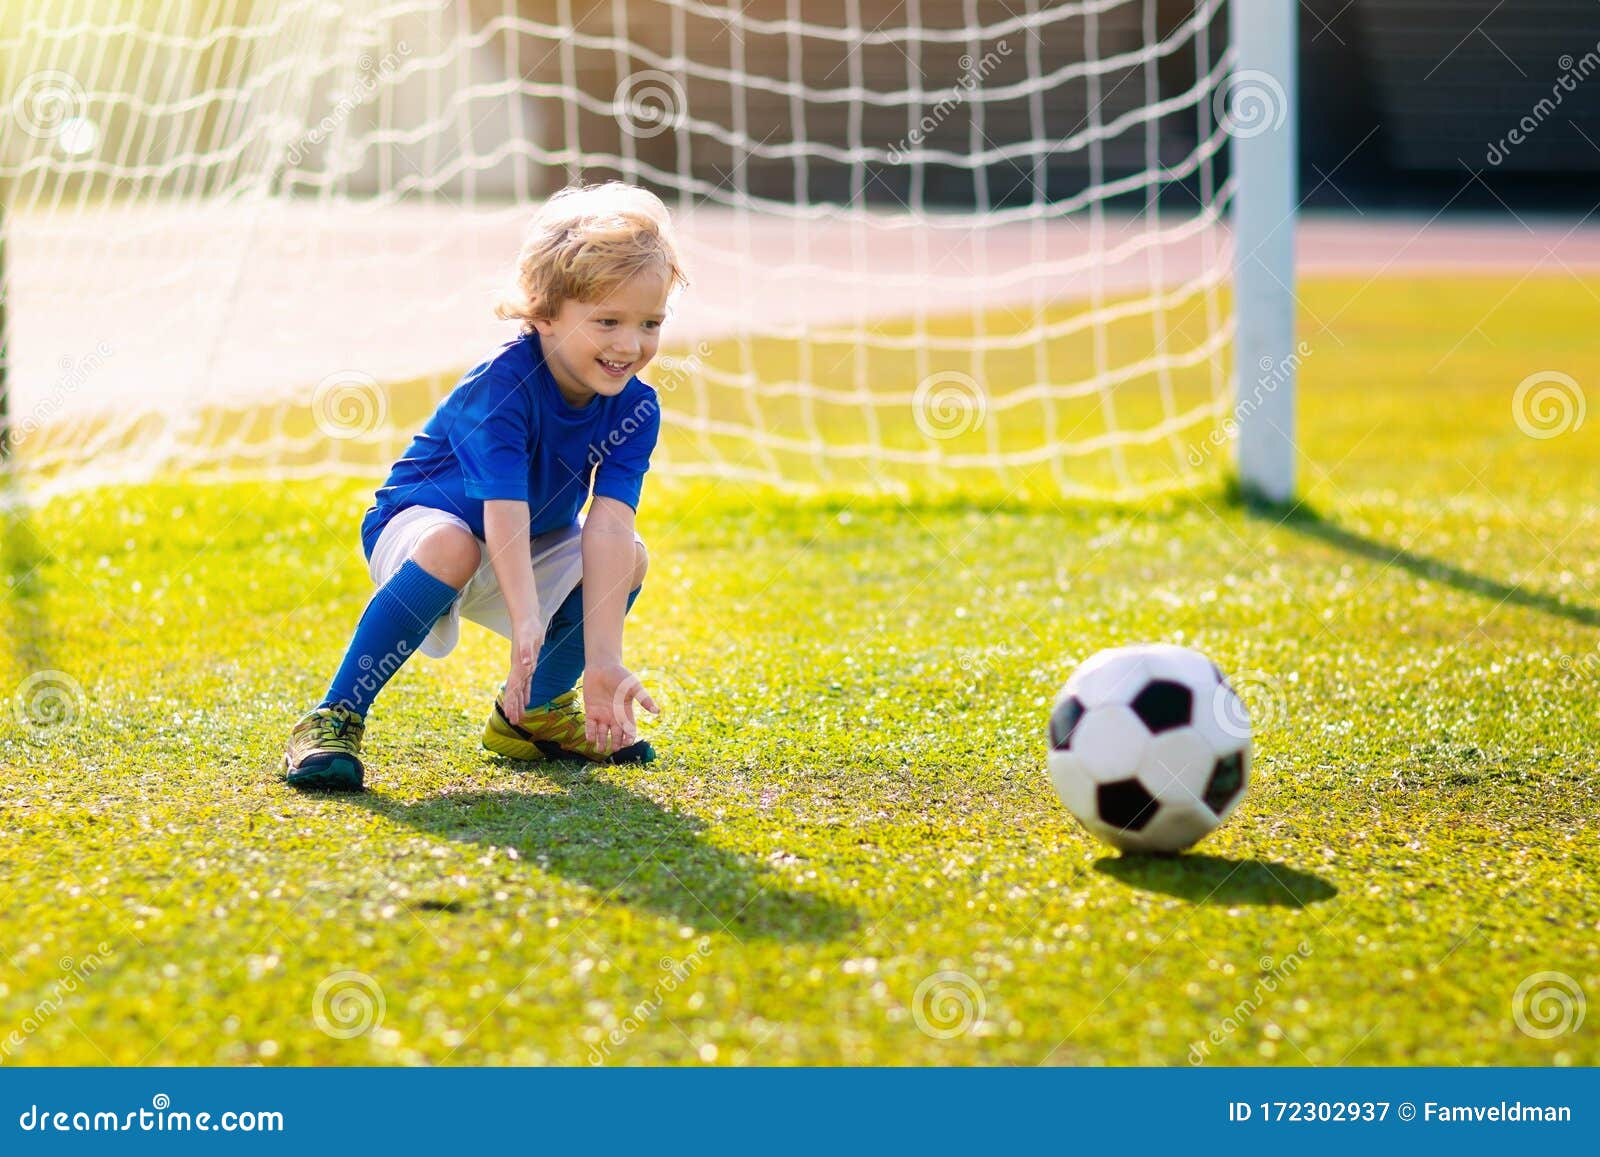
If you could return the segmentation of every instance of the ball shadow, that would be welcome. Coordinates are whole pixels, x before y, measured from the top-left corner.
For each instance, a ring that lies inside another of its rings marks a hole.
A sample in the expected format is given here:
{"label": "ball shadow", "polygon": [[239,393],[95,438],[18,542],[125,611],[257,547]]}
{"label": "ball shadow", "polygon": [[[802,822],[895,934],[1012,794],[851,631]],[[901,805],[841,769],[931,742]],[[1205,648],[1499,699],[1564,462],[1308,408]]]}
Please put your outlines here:
{"label": "ball shadow", "polygon": [[433,835],[467,843],[514,848],[523,860],[594,890],[599,905],[626,905],[647,910],[700,929],[727,930],[737,936],[821,942],[843,936],[857,924],[857,912],[823,897],[789,888],[762,860],[724,849],[702,838],[706,823],[693,815],[665,810],[646,797],[590,775],[580,764],[501,762],[503,768],[527,771],[531,789],[446,794],[408,803],[368,791],[349,802]]}
{"label": "ball shadow", "polygon": [[1175,856],[1132,854],[1103,857],[1093,865],[1095,870],[1134,887],[1181,898],[1199,904],[1278,906],[1300,908],[1333,898],[1338,890],[1323,878],[1272,860],[1240,859],[1193,853]]}

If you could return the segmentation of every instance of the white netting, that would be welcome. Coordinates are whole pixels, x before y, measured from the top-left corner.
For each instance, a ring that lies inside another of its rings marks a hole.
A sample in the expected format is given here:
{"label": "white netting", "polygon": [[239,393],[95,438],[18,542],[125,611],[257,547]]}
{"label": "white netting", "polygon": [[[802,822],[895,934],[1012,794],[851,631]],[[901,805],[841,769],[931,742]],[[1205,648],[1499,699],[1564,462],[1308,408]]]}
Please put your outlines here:
{"label": "white netting", "polygon": [[39,494],[169,472],[380,471],[456,377],[515,331],[492,316],[533,202],[571,181],[620,177],[653,187],[676,211],[693,283],[668,324],[663,358],[643,375],[666,396],[661,472],[840,488],[970,485],[1124,494],[1181,484],[1218,460],[1229,393],[1228,202],[1218,110],[1229,66],[1222,1],[1094,0],[1072,3],[947,0],[488,2],[119,2],[0,9],[0,62],[11,85],[0,155],[6,355],[14,471]]}

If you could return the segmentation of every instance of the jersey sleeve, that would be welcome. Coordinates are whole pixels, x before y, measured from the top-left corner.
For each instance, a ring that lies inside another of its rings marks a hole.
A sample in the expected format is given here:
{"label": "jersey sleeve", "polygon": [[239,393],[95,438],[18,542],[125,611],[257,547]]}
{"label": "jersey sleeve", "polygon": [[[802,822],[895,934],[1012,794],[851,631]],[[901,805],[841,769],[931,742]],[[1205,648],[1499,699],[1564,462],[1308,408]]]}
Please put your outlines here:
{"label": "jersey sleeve", "polygon": [[603,454],[595,470],[593,496],[616,499],[637,511],[644,478],[659,436],[660,420],[659,400],[654,389],[644,385],[644,393],[638,401],[626,408],[616,427],[607,437]]}
{"label": "jersey sleeve", "polygon": [[476,500],[529,500],[530,448],[535,437],[534,418],[527,394],[508,367],[491,362],[477,375],[461,383],[462,395],[451,426],[451,441],[462,472],[465,495]]}

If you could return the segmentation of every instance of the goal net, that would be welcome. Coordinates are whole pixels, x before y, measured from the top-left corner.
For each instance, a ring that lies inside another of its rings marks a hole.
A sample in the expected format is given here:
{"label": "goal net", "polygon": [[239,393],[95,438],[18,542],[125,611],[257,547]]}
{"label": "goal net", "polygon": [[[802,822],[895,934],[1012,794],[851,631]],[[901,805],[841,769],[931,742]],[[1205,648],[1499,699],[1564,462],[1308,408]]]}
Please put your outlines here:
{"label": "goal net", "polygon": [[492,314],[534,203],[567,183],[622,178],[656,190],[676,214],[692,285],[673,305],[659,361],[642,375],[664,395],[660,474],[807,489],[1133,495],[1187,485],[1226,463],[1233,400],[1228,145],[1246,119],[1272,118],[1272,95],[1237,86],[1221,1],[869,0],[422,0],[87,2],[0,8],[0,62],[11,87],[0,154],[7,472],[33,495],[161,477],[346,472],[377,477],[460,373],[515,334]]}

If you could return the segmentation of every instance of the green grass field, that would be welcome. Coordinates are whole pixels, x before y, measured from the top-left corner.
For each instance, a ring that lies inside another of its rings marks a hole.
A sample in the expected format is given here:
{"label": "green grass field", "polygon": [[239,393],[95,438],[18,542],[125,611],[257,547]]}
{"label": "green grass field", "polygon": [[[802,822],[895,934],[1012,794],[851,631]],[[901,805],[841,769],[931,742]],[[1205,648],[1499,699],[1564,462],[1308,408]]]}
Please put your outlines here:
{"label": "green grass field", "polygon": [[[885,499],[778,502],[732,483],[713,490],[653,485],[640,521],[653,571],[627,635],[631,661],[668,701],[651,768],[590,770],[499,762],[476,741],[504,665],[503,643],[473,627],[449,662],[416,661],[399,673],[369,720],[369,793],[354,799],[296,796],[276,779],[286,728],[319,695],[369,592],[355,532],[370,483],[163,485],[62,499],[4,524],[4,687],[20,697],[65,688],[67,721],[36,729],[6,714],[0,792],[0,1062],[33,1064],[818,1063],[1600,1064],[1600,1015],[1550,1036],[1551,998],[1524,996],[1532,1035],[1512,1015],[1519,984],[1553,972],[1600,999],[1600,793],[1600,420],[1546,439],[1519,431],[1511,405],[1519,381],[1550,369],[1600,389],[1593,325],[1600,280],[1488,278],[1305,285],[1302,427],[1307,505],[1290,517],[1250,512],[1215,489],[1135,507],[1024,500],[903,505]],[[1043,768],[1047,705],[1075,663],[1102,647],[1149,639],[1202,647],[1242,684],[1257,716],[1257,781],[1239,813],[1195,852],[1174,860],[1118,858],[1080,831],[1055,798]]]}

